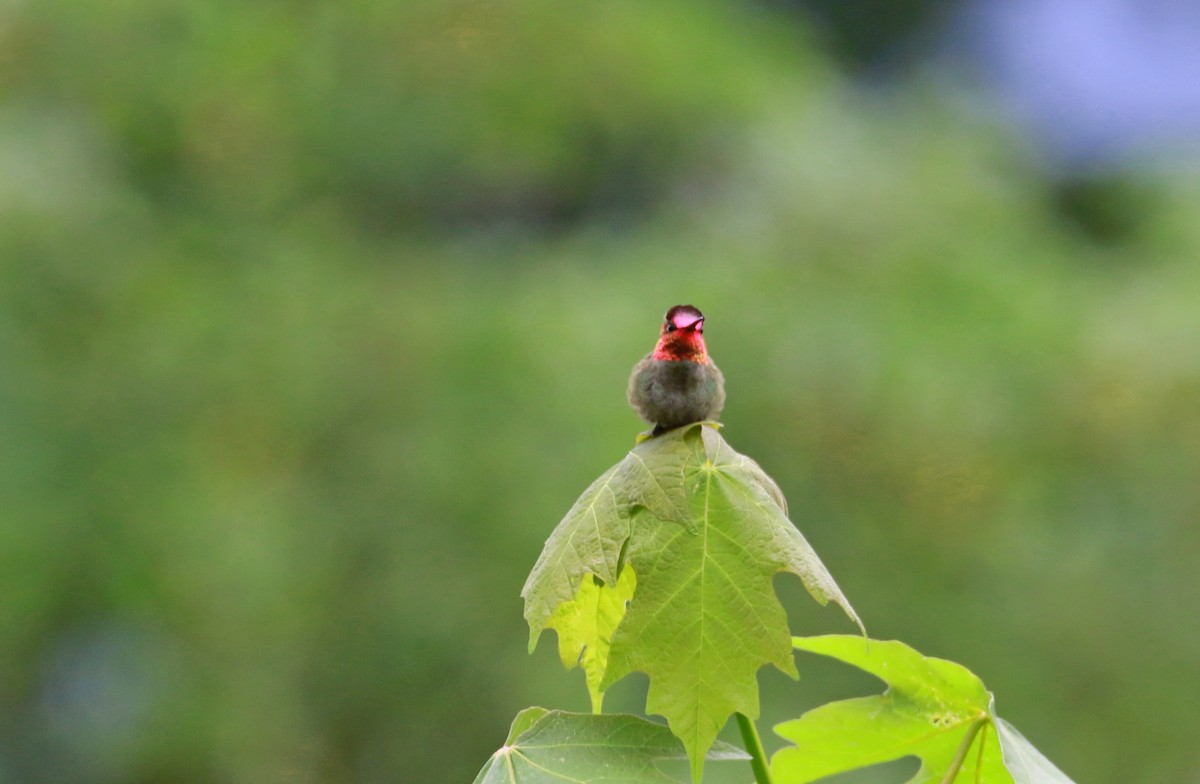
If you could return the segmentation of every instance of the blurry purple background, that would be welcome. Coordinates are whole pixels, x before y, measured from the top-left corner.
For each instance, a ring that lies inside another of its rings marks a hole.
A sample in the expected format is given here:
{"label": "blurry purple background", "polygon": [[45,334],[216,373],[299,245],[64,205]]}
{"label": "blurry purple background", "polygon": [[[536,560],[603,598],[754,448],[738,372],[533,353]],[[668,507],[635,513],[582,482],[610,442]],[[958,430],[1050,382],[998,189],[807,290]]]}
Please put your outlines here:
{"label": "blurry purple background", "polygon": [[1082,168],[1160,161],[1164,155],[1195,156],[1200,140],[1200,4],[1189,0],[977,0],[965,9],[962,26],[949,32],[966,36],[982,73],[1004,109],[1029,132],[1038,148],[1056,165]]}

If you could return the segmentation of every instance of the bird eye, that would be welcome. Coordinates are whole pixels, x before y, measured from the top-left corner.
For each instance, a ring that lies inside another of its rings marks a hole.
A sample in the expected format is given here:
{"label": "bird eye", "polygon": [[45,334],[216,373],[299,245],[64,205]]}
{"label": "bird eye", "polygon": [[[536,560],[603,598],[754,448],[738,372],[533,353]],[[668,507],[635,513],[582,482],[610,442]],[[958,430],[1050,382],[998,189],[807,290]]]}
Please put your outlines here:
{"label": "bird eye", "polygon": [[675,331],[676,327],[674,323],[669,321],[665,323],[665,327],[666,331],[671,332]]}

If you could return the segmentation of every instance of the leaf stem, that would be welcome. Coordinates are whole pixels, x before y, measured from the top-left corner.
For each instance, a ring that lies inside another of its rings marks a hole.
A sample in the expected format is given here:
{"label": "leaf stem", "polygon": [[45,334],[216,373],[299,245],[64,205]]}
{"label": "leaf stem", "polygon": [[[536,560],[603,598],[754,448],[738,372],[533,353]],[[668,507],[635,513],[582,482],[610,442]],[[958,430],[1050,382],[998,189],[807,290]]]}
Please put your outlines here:
{"label": "leaf stem", "polygon": [[736,719],[746,751],[751,755],[751,764],[757,784],[772,784],[768,768],[766,756],[757,730],[753,722],[750,718],[740,712],[736,714]]}
{"label": "leaf stem", "polygon": [[989,721],[988,717],[984,715],[975,720],[970,726],[966,735],[961,742],[947,771],[939,784],[953,784],[980,729]]}

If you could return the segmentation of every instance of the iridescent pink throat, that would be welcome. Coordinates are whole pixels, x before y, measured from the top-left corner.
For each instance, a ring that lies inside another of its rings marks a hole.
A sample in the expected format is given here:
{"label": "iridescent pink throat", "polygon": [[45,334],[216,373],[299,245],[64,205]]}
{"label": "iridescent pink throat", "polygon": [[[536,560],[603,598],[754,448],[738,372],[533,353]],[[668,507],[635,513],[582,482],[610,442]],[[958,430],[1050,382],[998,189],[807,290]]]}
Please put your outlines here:
{"label": "iridescent pink throat", "polygon": [[691,361],[703,364],[710,364],[703,338],[700,332],[689,329],[682,329],[663,334],[660,338],[651,356],[655,360],[680,361]]}

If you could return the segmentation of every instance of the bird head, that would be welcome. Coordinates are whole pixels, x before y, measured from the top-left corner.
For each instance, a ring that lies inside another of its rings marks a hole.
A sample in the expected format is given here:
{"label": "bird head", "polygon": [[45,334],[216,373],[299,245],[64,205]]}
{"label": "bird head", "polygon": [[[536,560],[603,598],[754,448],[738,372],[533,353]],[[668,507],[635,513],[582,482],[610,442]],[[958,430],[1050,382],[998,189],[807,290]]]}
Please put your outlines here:
{"label": "bird head", "polygon": [[652,355],[654,359],[679,361],[686,360],[707,364],[709,361],[702,333],[705,318],[699,309],[691,305],[676,305],[668,310],[665,316],[658,342]]}

